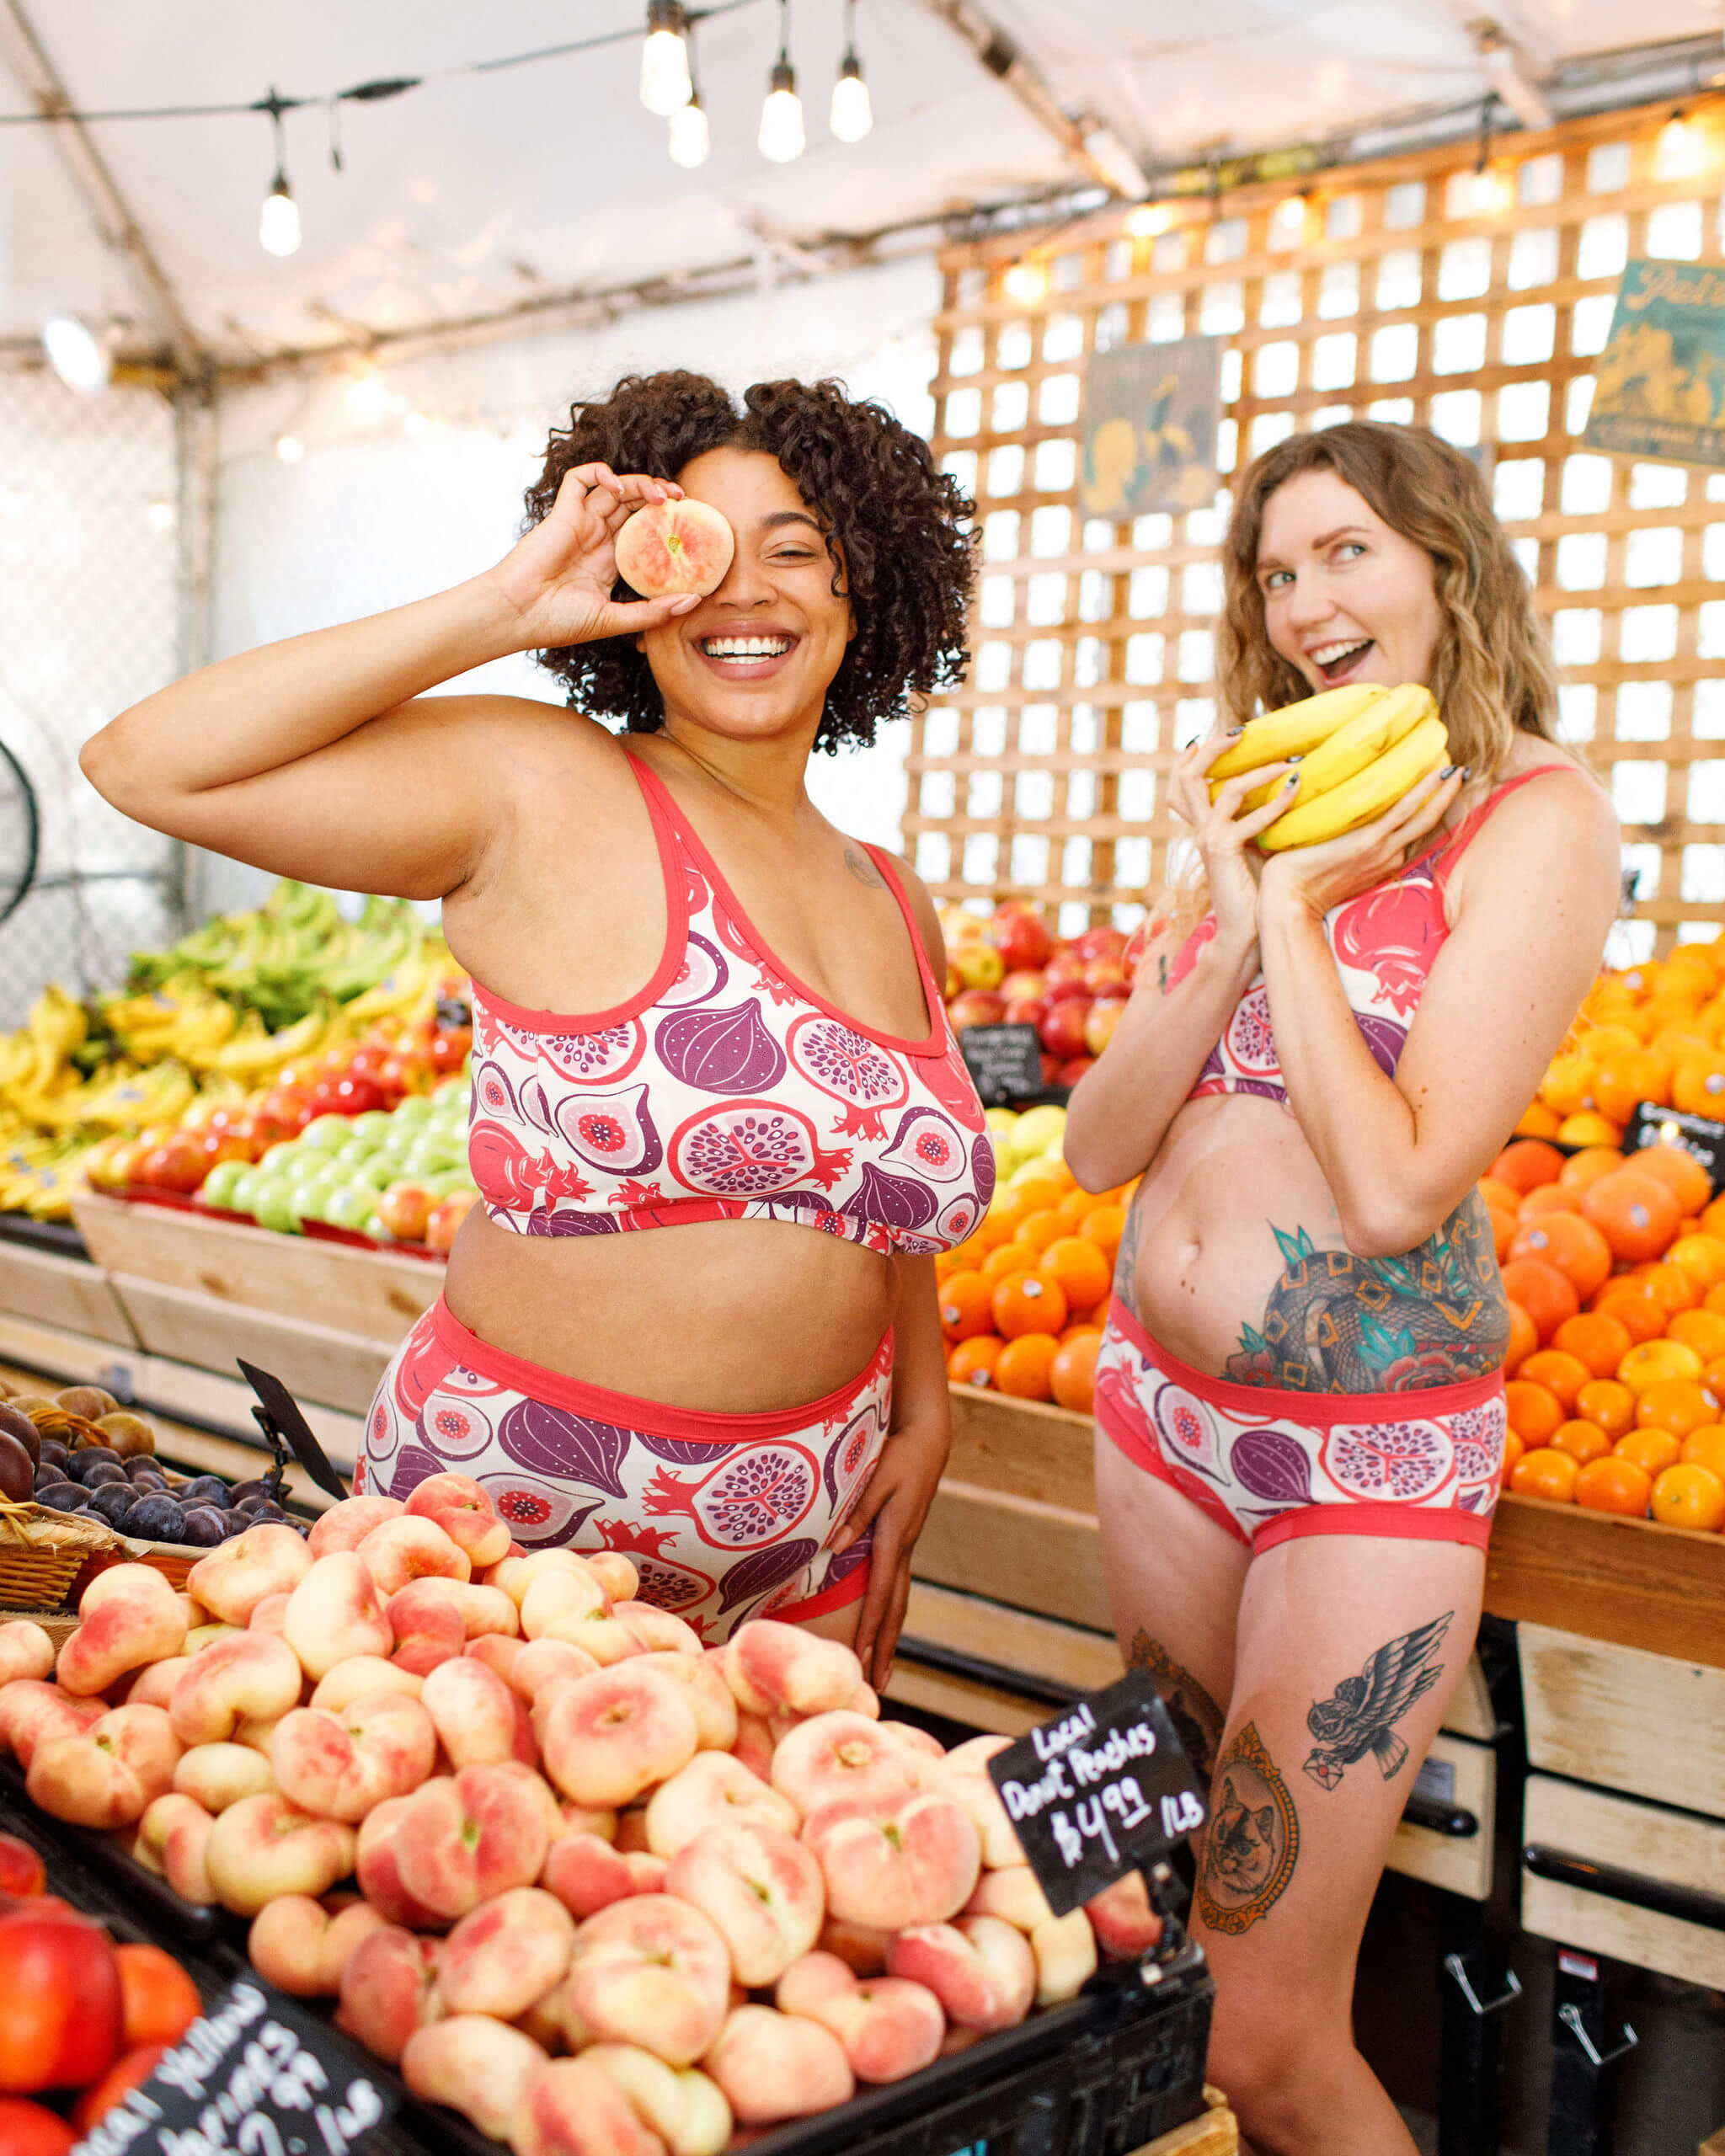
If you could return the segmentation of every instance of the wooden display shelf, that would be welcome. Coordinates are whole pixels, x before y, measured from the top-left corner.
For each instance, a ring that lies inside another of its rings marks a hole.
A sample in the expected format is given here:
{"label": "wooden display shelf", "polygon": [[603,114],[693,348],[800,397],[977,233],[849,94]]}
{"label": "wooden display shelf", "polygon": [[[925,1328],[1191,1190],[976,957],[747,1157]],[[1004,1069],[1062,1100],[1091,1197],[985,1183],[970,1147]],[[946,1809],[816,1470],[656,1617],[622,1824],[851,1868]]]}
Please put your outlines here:
{"label": "wooden display shelf", "polygon": [[[1089,1418],[1051,1406],[952,1385],[953,1454],[914,1561],[918,1577],[1097,1630],[1109,1630],[1093,1506]],[[1501,1499],[1487,1554],[1484,1607],[1491,1613],[1713,1668],[1725,1668],[1725,1534],[1701,1534],[1508,1494]]]}

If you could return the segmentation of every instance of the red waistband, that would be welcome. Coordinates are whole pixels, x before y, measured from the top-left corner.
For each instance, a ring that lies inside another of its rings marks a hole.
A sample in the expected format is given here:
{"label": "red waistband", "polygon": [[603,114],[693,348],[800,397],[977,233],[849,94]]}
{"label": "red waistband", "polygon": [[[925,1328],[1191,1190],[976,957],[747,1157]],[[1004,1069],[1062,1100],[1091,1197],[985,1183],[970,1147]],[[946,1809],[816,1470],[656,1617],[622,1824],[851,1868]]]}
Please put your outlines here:
{"label": "red waistband", "polygon": [[1482,1405],[1501,1392],[1503,1383],[1502,1368],[1448,1385],[1381,1393],[1311,1393],[1289,1389],[1242,1384],[1194,1369],[1160,1345],[1117,1297],[1110,1299],[1107,1323],[1167,1377],[1206,1403],[1246,1416],[1277,1417],[1315,1426],[1389,1418],[1416,1406],[1431,1416],[1445,1415]]}
{"label": "red waistband", "polygon": [[531,1398],[611,1425],[663,1437],[712,1443],[782,1437],[847,1414],[857,1399],[878,1383],[889,1381],[893,1367],[894,1332],[889,1328],[862,1371],[822,1398],[782,1411],[744,1414],[691,1410],[612,1391],[553,1371],[489,1344],[459,1323],[441,1295],[426,1315],[441,1345],[466,1368]]}

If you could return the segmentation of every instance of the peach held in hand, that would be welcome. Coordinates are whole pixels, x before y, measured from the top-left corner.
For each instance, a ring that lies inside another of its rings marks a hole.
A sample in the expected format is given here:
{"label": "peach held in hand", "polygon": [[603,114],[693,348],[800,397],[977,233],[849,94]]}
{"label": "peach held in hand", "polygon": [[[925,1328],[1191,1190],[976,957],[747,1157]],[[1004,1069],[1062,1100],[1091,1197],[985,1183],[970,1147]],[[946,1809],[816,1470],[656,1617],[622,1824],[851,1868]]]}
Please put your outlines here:
{"label": "peach held in hand", "polygon": [[729,522],[717,510],[697,500],[681,499],[649,504],[635,511],[621,527],[614,541],[617,573],[632,589],[647,599],[691,593],[705,595],[718,588],[729,568],[734,551],[734,538]]}
{"label": "peach held in hand", "polygon": [[502,2142],[530,2084],[549,2063],[547,2052],[527,2036],[487,2015],[457,2012],[415,2029],[402,2047],[399,2064],[403,2080],[415,2096],[450,2105],[489,2139]]}
{"label": "peach held in hand", "polygon": [[873,2084],[895,2082],[920,2070],[938,2056],[947,2025],[940,2001],[925,1986],[904,1978],[882,1977],[862,1983],[840,1958],[829,1953],[814,1951],[792,1965],[780,1978],[774,1997],[779,2011],[820,2022],[839,2040],[857,2079]]}
{"label": "peach held in hand", "polygon": [[180,1653],[188,1629],[181,1599],[163,1574],[146,1564],[122,1564],[99,1573],[85,1589],[79,1604],[81,1623],[60,1651],[56,1675],[62,1691],[87,1697],[106,1690],[121,1676],[144,1665]]}
{"label": "peach held in hand", "polygon": [[577,1930],[562,2000],[563,2025],[572,2044],[597,2040],[638,2044],[675,2067],[690,2065],[708,2050],[724,2020],[730,1993],[731,1963],[724,1938],[703,1913],[670,1895],[651,1893],[615,1903],[584,1922]]}
{"label": "peach held in hand", "polygon": [[819,1860],[826,1886],[829,1911],[836,1918],[896,1931],[909,1926],[937,1924],[961,1911],[976,1885],[980,1863],[980,1838],[969,1815],[946,1796],[927,1794],[834,1803],[813,1814],[804,1825],[802,1836]]}
{"label": "peach held in hand", "polygon": [[334,1997],[339,1992],[343,1968],[362,1940],[385,1926],[386,1919],[366,1900],[351,1902],[332,1915],[321,1902],[305,1895],[284,1894],[267,1903],[253,1920],[247,1944],[248,1958],[261,1977],[280,1990],[299,1997]]}
{"label": "peach held in hand", "polygon": [[678,1854],[665,1880],[668,1891],[701,1909],[711,1919],[726,1941],[737,1981],[751,1988],[773,1983],[790,1964],[810,1951],[819,1935],[825,1913],[821,1869],[809,1851],[782,1828],[756,1821],[739,1821],[708,1827]]}
{"label": "peach held in hand", "polygon": [[838,2038],[820,2023],[756,2004],[744,2004],[732,2010],[704,2063],[742,2124],[756,2126],[813,2114],[848,2101],[855,2093],[853,2073]]}
{"label": "peach held in hand", "polygon": [[568,1971],[575,1929],[569,1911],[555,1896],[537,1888],[524,1886],[499,1895],[462,1919],[448,1936],[441,1967],[441,1986],[446,2007],[454,2013],[485,2013],[506,2021],[526,2011],[563,1980]]}

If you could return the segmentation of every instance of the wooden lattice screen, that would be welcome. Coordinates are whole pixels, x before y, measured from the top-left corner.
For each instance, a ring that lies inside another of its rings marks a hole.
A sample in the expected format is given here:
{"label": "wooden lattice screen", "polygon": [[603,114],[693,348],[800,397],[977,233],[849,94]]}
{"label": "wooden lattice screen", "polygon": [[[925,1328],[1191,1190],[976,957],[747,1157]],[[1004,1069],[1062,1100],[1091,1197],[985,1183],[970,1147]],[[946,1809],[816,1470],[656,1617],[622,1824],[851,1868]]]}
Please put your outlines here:
{"label": "wooden lattice screen", "polygon": [[1110,212],[1074,227],[949,251],[937,333],[937,453],[978,496],[985,553],[970,680],[916,722],[905,832],[920,871],[942,898],[989,901],[1011,892],[1058,905],[1067,932],[1092,920],[1131,926],[1162,881],[1175,825],[1161,805],[1159,774],[1212,718],[1212,637],[1221,590],[1216,550],[1230,504],[1123,524],[1085,518],[1077,500],[1078,425],[1087,355],[1122,344],[1224,334],[1224,474],[1287,433],[1358,415],[1424,422],[1480,455],[1555,638],[1567,738],[1586,747],[1611,784],[1642,894],[1629,936],[1638,956],[1725,921],[1725,475],[1581,452],[1578,446],[1623,260],[1639,255],[1719,262],[1725,113],[1705,105],[1673,128],[1669,107],[1617,114],[1501,142],[1482,173],[1470,144],[1189,202]]}

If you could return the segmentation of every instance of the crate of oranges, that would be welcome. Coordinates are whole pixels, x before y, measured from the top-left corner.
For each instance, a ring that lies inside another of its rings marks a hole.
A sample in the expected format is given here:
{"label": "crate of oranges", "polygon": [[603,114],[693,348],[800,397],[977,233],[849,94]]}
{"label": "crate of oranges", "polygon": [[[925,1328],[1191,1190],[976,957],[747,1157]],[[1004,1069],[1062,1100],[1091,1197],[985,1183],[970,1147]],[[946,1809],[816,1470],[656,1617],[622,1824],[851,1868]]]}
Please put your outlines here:
{"label": "crate of oranges", "polygon": [[1081,1191],[1061,1155],[1065,1111],[1046,1105],[1019,1113],[1003,1109],[988,1112],[1000,1179],[991,1208],[971,1237],[936,1261],[951,1382],[1088,1414],[1092,1408],[1095,1365],[1117,1252],[1132,1186],[1098,1194]]}
{"label": "crate of oranges", "polygon": [[1657,1145],[1626,1156],[1611,1147],[1588,1147],[1568,1155],[1541,1139],[1513,1141],[1481,1182],[1509,1304],[1511,1335],[1505,1362],[1509,1426],[1503,1485],[1516,1493],[1717,1534],[1725,1523],[1725,1198],[1714,1199],[1707,1171],[1680,1145]]}

